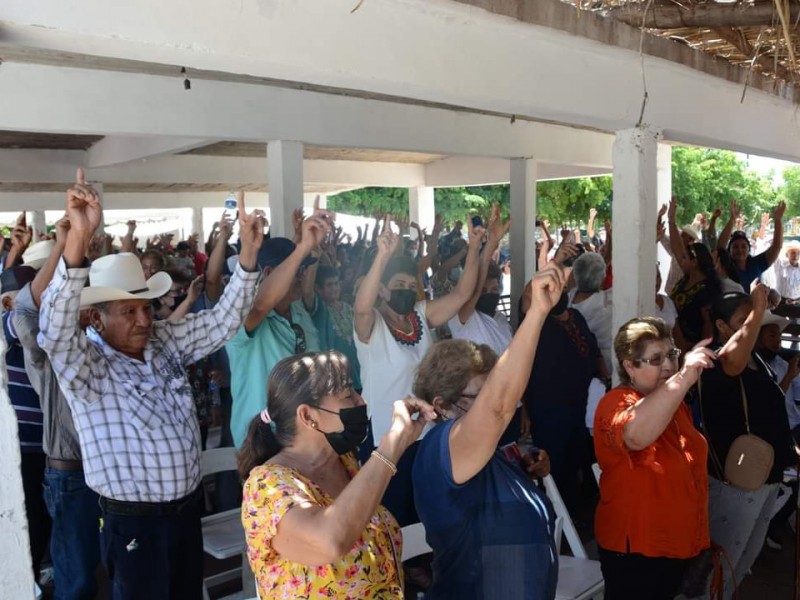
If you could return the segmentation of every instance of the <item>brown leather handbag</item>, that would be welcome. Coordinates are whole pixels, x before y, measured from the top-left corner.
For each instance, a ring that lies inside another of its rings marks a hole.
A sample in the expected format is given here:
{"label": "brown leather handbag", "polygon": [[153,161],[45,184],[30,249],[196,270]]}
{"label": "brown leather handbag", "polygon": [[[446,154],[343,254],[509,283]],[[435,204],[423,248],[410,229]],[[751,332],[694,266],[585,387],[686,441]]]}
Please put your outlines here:
{"label": "brown leather handbag", "polygon": [[[724,469],[721,464],[709,439],[709,450],[718,472],[725,482],[738,488],[750,491],[757,490],[765,484],[774,464],[774,450],[770,443],[751,433],[750,428],[746,393],[741,377],[738,377],[744,413],[746,433],[737,437],[732,443],[727,454]],[[701,379],[698,379],[698,391],[703,428],[708,438],[708,434],[702,408],[702,402]]]}

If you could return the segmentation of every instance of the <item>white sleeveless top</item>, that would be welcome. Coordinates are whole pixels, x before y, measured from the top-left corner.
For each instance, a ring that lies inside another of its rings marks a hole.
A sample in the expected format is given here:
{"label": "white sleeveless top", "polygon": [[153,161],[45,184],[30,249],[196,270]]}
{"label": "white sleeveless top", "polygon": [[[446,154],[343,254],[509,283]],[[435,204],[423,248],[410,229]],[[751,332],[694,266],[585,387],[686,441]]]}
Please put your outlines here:
{"label": "white sleeveless top", "polygon": [[376,445],[388,430],[391,424],[394,401],[403,399],[411,394],[416,370],[427,351],[433,344],[434,340],[426,318],[426,301],[422,300],[415,305],[414,310],[420,322],[421,337],[416,344],[399,342],[392,334],[380,313],[374,308],[375,321],[369,342],[365,344],[354,334],[357,355],[361,366],[362,395],[366,401],[372,422],[374,440]]}

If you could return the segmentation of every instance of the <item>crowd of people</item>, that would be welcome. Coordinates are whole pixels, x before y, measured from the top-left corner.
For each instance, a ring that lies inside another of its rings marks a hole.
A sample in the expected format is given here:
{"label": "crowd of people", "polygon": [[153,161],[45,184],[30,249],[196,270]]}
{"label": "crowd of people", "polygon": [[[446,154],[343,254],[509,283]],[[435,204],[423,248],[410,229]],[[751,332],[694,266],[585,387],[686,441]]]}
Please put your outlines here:
{"label": "crowd of people", "polygon": [[[586,231],[564,229],[554,236],[546,222],[538,222],[537,271],[518,300],[520,322],[514,330],[500,304],[507,261],[502,245],[510,225],[496,204],[484,219],[471,215],[448,226],[438,214],[430,234],[414,223],[384,215],[352,237],[336,226],[336,215],[316,205],[309,216],[295,210],[293,239],[272,236],[262,211],[248,212],[241,192],[235,218],[224,212],[203,247],[198,235],[175,244],[168,234],[139,244],[134,221],[118,245],[101,231],[102,199],[79,171],[54,232],[35,242],[23,215],[4,241],[0,279],[9,395],[16,410],[33,568],[37,579],[46,556],[52,564],[56,599],[94,598],[98,593],[95,572],[102,562],[113,599],[200,599],[203,582],[201,455],[211,426],[220,426],[220,445],[236,447],[240,480],[219,487],[241,511],[249,561],[261,598],[401,598],[411,583],[429,598],[554,599],[558,580],[555,512],[539,480],[551,475],[572,515],[594,486],[593,462],[601,471],[594,529],[608,600],[710,597],[712,589],[729,599],[767,542],[773,544],[797,503],[782,484],[785,469],[796,465],[800,428],[800,359],[781,346],[781,333],[790,321],[770,311],[800,301],[800,245],[782,243],[784,205],[775,208],[770,242],[767,215],[755,241],[743,230],[735,201],[719,237],[714,230],[723,210],[679,228],[676,199],[659,212],[658,240],[671,258],[664,292],[658,277],[653,315],[640,315],[613,332],[613,259],[611,224],[595,232],[596,210],[588,216]],[[402,563],[402,527],[422,523],[433,557]],[[751,465],[750,454],[767,458]]]}

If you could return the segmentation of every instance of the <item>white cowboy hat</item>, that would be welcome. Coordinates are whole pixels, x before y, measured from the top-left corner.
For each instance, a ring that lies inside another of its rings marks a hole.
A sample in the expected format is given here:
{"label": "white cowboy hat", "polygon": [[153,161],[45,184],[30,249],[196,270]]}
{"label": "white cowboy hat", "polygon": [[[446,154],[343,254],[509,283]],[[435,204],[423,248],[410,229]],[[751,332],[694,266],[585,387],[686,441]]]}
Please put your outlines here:
{"label": "white cowboy hat", "polygon": [[27,265],[36,270],[39,270],[44,264],[49,257],[55,245],[55,241],[51,240],[45,240],[33,244],[26,249],[22,256],[23,264]]}
{"label": "white cowboy hat", "polygon": [[700,242],[700,236],[698,232],[690,225],[684,225],[680,230],[680,232],[687,235],[693,239],[695,243]]}
{"label": "white cowboy hat", "polygon": [[89,286],[83,289],[81,296],[81,308],[100,303],[119,300],[140,299],[154,299],[162,296],[170,290],[172,283],[172,278],[165,272],[157,272],[146,282],[139,258],[131,253],[120,253],[105,256],[98,259],[92,263],[89,274]]}
{"label": "white cowboy hat", "polygon": [[782,249],[784,255],[787,255],[789,251],[794,250],[800,251],[800,242],[794,240],[790,240],[784,244]]}
{"label": "white cowboy hat", "polygon": [[790,322],[790,319],[777,315],[776,315],[770,311],[765,311],[761,323],[761,327],[769,325],[777,325],[781,333],[785,329]]}

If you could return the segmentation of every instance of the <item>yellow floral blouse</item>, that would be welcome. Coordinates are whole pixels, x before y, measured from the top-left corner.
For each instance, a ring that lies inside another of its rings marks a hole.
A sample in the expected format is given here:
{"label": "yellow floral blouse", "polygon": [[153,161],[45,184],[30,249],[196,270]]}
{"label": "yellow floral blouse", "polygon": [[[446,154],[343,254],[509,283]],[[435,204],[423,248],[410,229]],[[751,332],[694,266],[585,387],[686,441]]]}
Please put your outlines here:
{"label": "yellow floral blouse", "polygon": [[[294,506],[311,503],[324,507],[333,504],[333,499],[317,486],[294,469],[276,464],[266,464],[252,469],[243,489],[242,520],[246,536],[248,560],[257,580],[260,598],[279,599],[285,598],[300,599],[335,598],[344,600],[377,599],[402,599],[402,569],[398,568],[402,554],[402,538],[399,526],[387,509],[380,505],[350,552],[333,564],[311,567],[283,559],[271,546],[271,539],[276,533],[279,520]],[[351,478],[357,473],[357,463],[352,455],[345,455],[341,459]]]}

